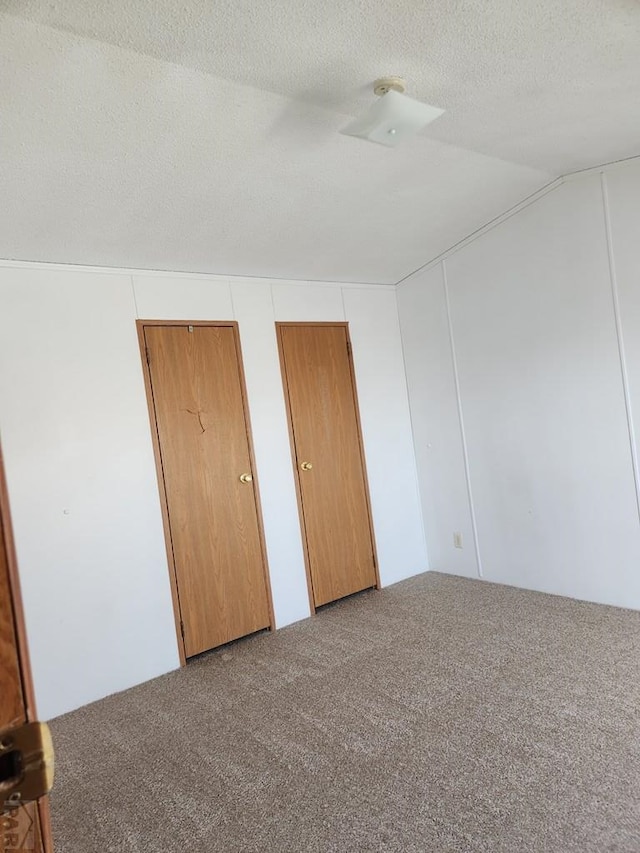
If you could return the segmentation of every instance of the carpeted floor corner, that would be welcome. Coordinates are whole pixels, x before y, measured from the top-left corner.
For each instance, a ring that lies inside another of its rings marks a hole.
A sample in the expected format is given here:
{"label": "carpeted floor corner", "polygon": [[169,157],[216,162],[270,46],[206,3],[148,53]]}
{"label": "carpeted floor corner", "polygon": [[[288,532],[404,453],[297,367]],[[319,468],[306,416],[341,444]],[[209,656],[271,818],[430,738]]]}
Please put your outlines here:
{"label": "carpeted floor corner", "polygon": [[56,853],[234,853],[238,851],[452,853],[638,853],[640,849],[640,614],[431,572],[378,592],[363,593],[329,607],[315,618],[270,634],[261,634],[200,657],[184,669],[54,720],[52,727],[57,753],[57,782],[51,799]]}

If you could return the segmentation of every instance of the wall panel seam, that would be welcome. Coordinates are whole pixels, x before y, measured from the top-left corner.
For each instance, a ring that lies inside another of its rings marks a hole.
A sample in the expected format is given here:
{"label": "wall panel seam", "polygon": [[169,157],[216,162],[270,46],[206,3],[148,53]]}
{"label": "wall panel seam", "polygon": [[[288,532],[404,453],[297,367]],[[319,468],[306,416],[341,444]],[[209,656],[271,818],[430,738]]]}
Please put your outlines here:
{"label": "wall panel seam", "polygon": [[454,382],[460,430],[466,483],[476,556],[478,577],[483,578],[483,572],[479,545],[479,541],[471,479],[467,444],[462,402],[459,379],[458,365],[450,306],[448,279],[445,260],[442,260],[442,276],[448,327],[450,347],[452,359]]}
{"label": "wall panel seam", "polygon": [[227,280],[227,283],[231,308],[232,318],[238,323],[238,318],[236,314],[234,299],[233,294],[233,289],[232,285],[231,280]]}
{"label": "wall panel seam", "polygon": [[640,522],[640,470],[639,466],[632,405],[629,384],[624,337],[622,326],[617,275],[613,242],[608,189],[606,174],[602,170],[600,178],[609,270],[610,284],[622,383],[633,473],[638,517]]}
{"label": "wall panel seam", "polygon": [[137,301],[134,276],[132,275],[129,276],[130,280],[132,293],[136,319],[140,319],[140,316]]}
{"label": "wall panel seam", "polygon": [[407,406],[413,445],[414,475],[416,494],[419,503],[422,534],[426,560],[426,571],[431,570],[429,554],[429,545],[427,539],[424,512],[423,496],[420,486],[416,448],[417,442],[413,411],[411,404],[411,396],[409,388],[409,383],[407,371],[407,362],[404,336],[402,332],[402,323],[400,315],[397,293],[395,299],[398,324],[400,335],[401,351],[405,384],[407,399]]}

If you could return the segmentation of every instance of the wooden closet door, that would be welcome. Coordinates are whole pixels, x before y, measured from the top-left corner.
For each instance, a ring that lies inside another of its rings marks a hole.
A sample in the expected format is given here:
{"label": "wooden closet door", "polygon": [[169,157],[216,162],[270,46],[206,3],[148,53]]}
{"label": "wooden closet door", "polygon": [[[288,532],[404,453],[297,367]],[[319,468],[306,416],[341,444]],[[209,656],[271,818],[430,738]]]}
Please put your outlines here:
{"label": "wooden closet door", "polygon": [[[10,734],[11,730],[27,722],[36,720],[35,707],[22,610],[6,488],[1,453],[0,455],[0,730]],[[49,819],[48,798],[44,797],[38,802],[26,803],[4,814],[0,813],[0,853],[12,851],[27,851],[35,853],[53,853]]]}
{"label": "wooden closet door", "polygon": [[375,553],[354,383],[346,325],[277,324],[299,488],[303,531],[305,537],[314,604],[318,606],[377,584]]}
{"label": "wooden closet door", "polygon": [[144,325],[144,333],[159,444],[184,641],[185,653],[188,657],[271,625],[271,608],[255,483],[252,479],[252,459],[236,326]]}

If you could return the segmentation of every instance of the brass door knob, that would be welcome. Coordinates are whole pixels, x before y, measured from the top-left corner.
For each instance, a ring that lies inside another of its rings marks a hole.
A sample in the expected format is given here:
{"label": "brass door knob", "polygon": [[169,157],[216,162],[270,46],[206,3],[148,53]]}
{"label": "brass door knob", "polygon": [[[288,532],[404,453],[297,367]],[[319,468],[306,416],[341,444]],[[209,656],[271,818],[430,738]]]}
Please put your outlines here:
{"label": "brass door knob", "polygon": [[306,471],[311,470],[312,470],[313,466],[311,462],[302,462],[300,466],[302,470]]}
{"label": "brass door knob", "polygon": [[252,475],[249,473],[244,473],[242,474],[241,474],[239,480],[243,483],[251,483],[253,479]]}
{"label": "brass door knob", "polygon": [[40,798],[51,790],[54,774],[54,752],[49,728],[45,723],[33,722],[0,731],[0,784],[2,788],[3,798],[0,804],[0,816],[23,804]]}

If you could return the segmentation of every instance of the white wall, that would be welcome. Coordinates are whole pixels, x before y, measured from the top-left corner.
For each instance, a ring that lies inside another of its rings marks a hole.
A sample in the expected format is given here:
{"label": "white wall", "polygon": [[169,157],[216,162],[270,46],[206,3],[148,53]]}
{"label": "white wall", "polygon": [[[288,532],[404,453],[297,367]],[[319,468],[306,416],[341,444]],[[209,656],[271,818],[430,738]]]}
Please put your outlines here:
{"label": "white wall", "polygon": [[[488,580],[640,609],[640,531],[632,414],[640,408],[640,298],[637,293],[640,268],[640,162],[571,179],[429,269],[403,282],[398,294],[424,513],[433,569],[461,574],[480,573]],[[453,530],[463,531],[464,550],[453,549]],[[611,242],[607,230],[607,196],[610,210]]]}
{"label": "white wall", "polygon": [[387,585],[428,569],[423,529],[396,297],[395,291],[352,289],[343,290],[345,319],[349,320],[366,457],[381,583]]}
{"label": "white wall", "polygon": [[[433,569],[476,578],[478,571],[462,441],[442,269],[438,266],[422,274],[420,279],[398,290],[398,301],[402,325],[407,381],[410,392],[412,426],[415,437],[415,448],[430,565]],[[462,535],[463,549],[454,548],[453,537],[455,531]]]}
{"label": "white wall", "polygon": [[134,304],[129,276],[22,269],[0,270],[0,423],[37,699],[44,719],[157,675],[178,665],[169,585],[142,374],[134,321]]}
{"label": "white wall", "polygon": [[174,668],[178,661],[159,503],[135,319],[237,319],[239,323],[277,627],[308,616],[309,608],[274,320],[349,320],[351,331],[381,576],[383,586],[427,568],[394,289],[150,273],[125,274],[106,270],[6,263],[0,270],[0,420],[36,688],[41,717],[51,717]]}

